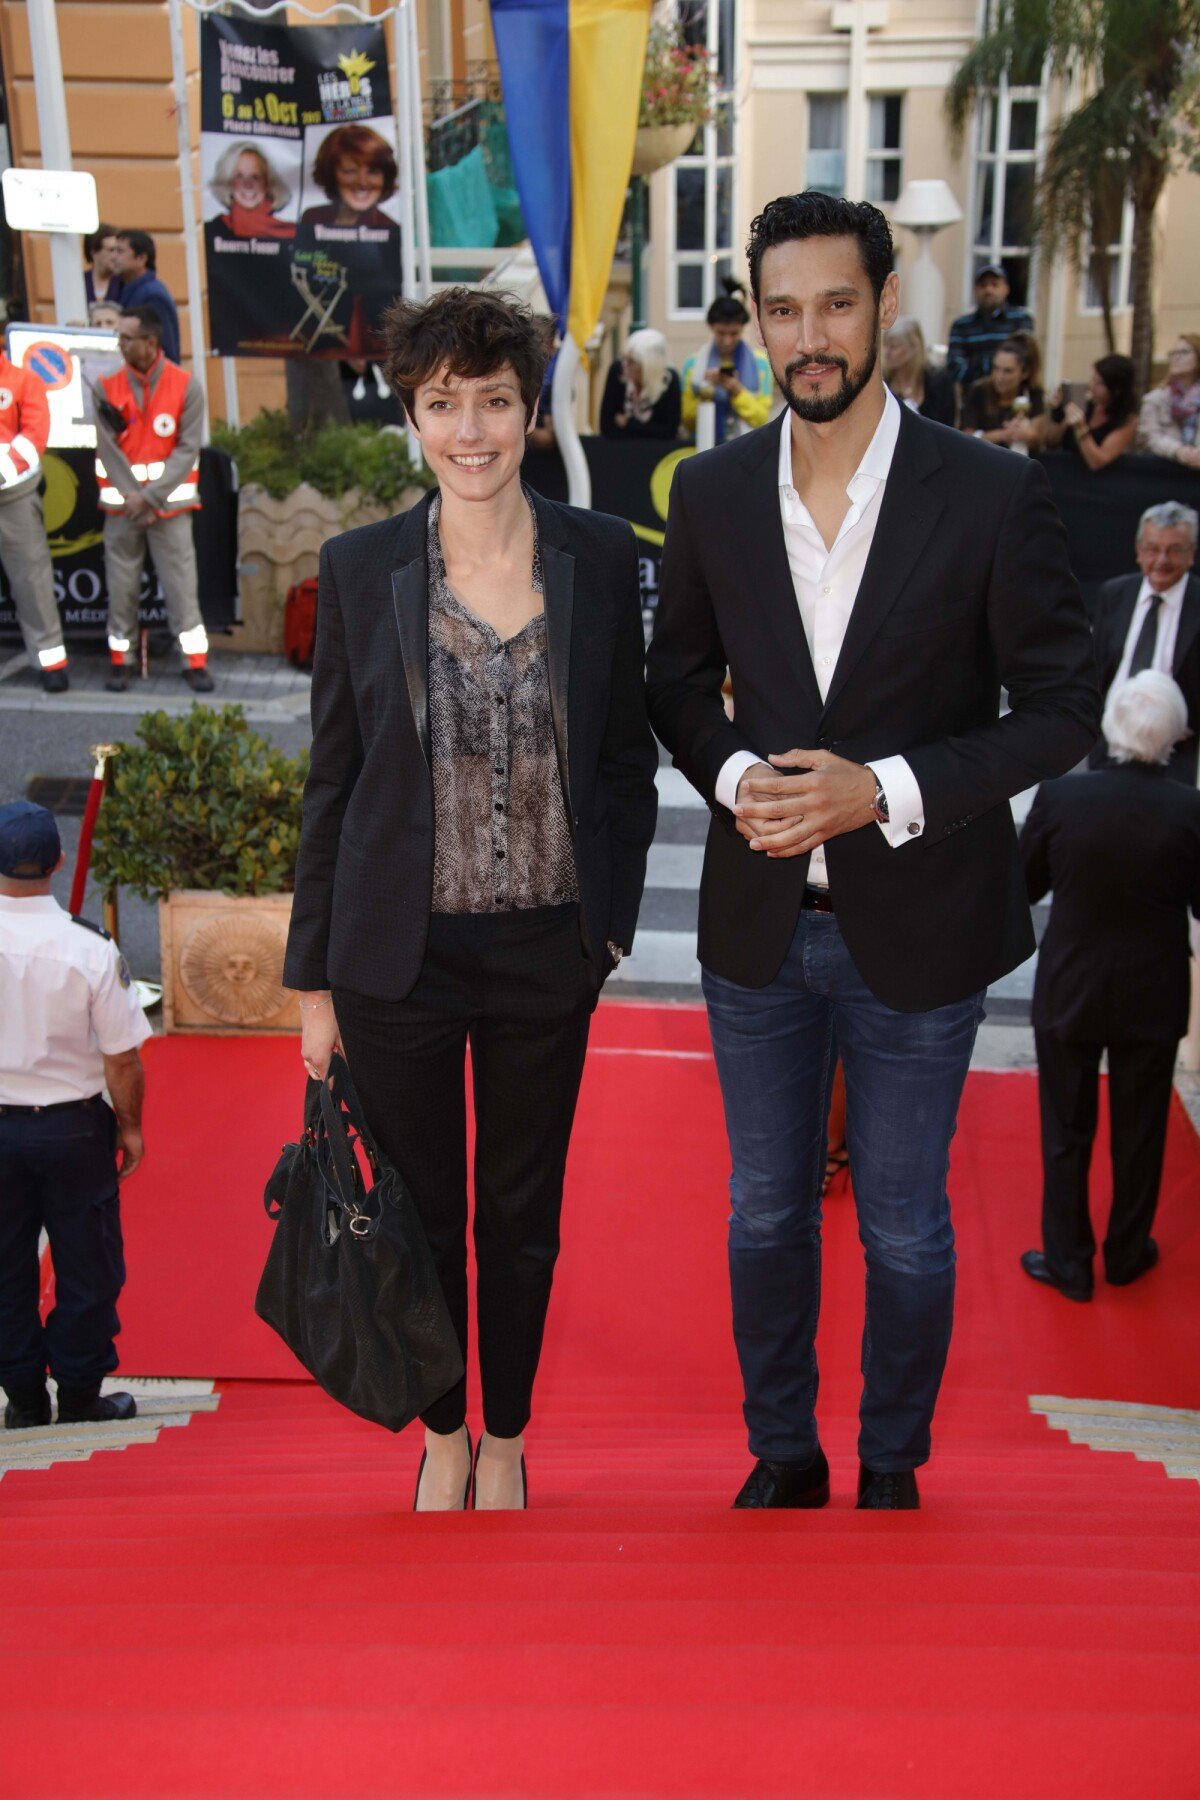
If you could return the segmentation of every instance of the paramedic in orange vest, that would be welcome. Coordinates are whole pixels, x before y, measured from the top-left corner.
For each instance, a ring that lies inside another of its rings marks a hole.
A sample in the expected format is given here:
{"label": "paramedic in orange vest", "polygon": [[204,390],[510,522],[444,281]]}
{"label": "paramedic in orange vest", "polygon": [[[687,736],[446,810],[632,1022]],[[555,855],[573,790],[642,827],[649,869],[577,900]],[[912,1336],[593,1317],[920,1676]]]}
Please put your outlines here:
{"label": "paramedic in orange vest", "polygon": [[198,382],[162,354],[160,319],[148,306],[123,310],[117,333],[126,368],[97,382],[93,389],[97,429],[97,476],[104,519],[104,544],[108,598],[109,692],[127,689],[147,546],[163,591],[170,629],[178,639],[184,662],[182,677],[195,692],[210,692],[214,685],[207,671],[208,642],[200,611],[191,513],[199,508],[199,456],[203,434],[203,399]]}
{"label": "paramedic in orange vest", "polygon": [[33,371],[17,367],[0,350],[0,555],[30,663],[39,669],[43,688],[51,693],[68,689],[68,662],[45,529],[41,492],[41,463],[49,436],[50,417],[46,388]]}

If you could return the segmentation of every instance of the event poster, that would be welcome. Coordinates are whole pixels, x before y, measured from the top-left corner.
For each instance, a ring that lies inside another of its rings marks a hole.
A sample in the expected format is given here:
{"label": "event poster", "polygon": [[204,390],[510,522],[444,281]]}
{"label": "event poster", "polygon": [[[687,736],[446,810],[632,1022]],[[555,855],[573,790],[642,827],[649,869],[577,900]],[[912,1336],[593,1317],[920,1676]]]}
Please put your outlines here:
{"label": "event poster", "polygon": [[221,355],[373,357],[380,352],[380,314],[401,290],[398,158],[384,33],[381,27],[276,26],[207,13],[201,21],[201,179],[212,346]]}

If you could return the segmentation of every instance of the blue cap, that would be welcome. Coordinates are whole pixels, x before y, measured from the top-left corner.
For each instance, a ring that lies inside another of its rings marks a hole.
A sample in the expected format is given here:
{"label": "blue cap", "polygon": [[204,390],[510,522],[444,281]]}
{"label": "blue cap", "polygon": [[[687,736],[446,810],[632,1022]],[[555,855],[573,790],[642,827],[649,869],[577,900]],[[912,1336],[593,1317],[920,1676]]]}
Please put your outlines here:
{"label": "blue cap", "polygon": [[[61,840],[54,816],[45,808],[29,801],[19,800],[0,806],[0,875],[13,880],[41,880],[50,875],[57,866],[61,853]],[[32,865],[37,872],[32,872],[24,865]]]}
{"label": "blue cap", "polygon": [[975,270],[974,279],[975,284],[988,277],[996,277],[1008,282],[1008,274],[1002,263],[998,261],[990,261],[982,264]]}

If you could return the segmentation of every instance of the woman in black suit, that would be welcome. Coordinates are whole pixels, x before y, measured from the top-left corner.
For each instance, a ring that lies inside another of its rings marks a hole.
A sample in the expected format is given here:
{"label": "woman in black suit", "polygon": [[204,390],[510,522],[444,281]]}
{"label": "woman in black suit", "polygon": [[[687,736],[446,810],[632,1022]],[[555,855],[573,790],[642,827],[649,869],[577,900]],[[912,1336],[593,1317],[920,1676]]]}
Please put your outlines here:
{"label": "woman in black suit", "polygon": [[[407,514],[333,538],[321,551],[312,711],[314,736],[284,980],[301,991],[304,1063],[320,1077],[335,1046],[343,1047],[371,1127],[406,1179],[420,1212],[464,1351],[467,1339],[465,1050],[470,1043],[476,1130],[474,1230],[484,1427],[474,1465],[474,1503],[483,1509],[524,1505],[523,1443],[558,1245],[563,1173],[592,1012],[602,983],[632,943],[656,812],[656,753],[646,720],[637,548],[626,522],[548,502],[523,488],[519,471],[544,372],[545,347],[528,310],[461,287],[421,305],[398,301],[388,314],[386,372],[416,430],[440,489]],[[458,1510],[473,1488],[464,1383],[425,1412],[426,1440],[415,1501],[418,1510]]]}

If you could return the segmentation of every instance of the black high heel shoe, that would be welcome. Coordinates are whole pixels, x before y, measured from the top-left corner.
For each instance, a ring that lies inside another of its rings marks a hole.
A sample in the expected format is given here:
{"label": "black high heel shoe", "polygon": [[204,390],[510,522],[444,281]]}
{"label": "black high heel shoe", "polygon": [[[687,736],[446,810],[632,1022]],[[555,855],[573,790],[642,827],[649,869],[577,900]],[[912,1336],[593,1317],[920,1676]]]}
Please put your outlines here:
{"label": "black high heel shoe", "polygon": [[[467,1429],[468,1473],[464,1494],[462,1510],[467,1510],[472,1504],[475,1464],[478,1453],[478,1446],[473,1453],[469,1429]],[[418,1469],[414,1495],[413,1510],[417,1512],[417,1505],[422,1477],[427,1460],[427,1451],[423,1450]]]}

